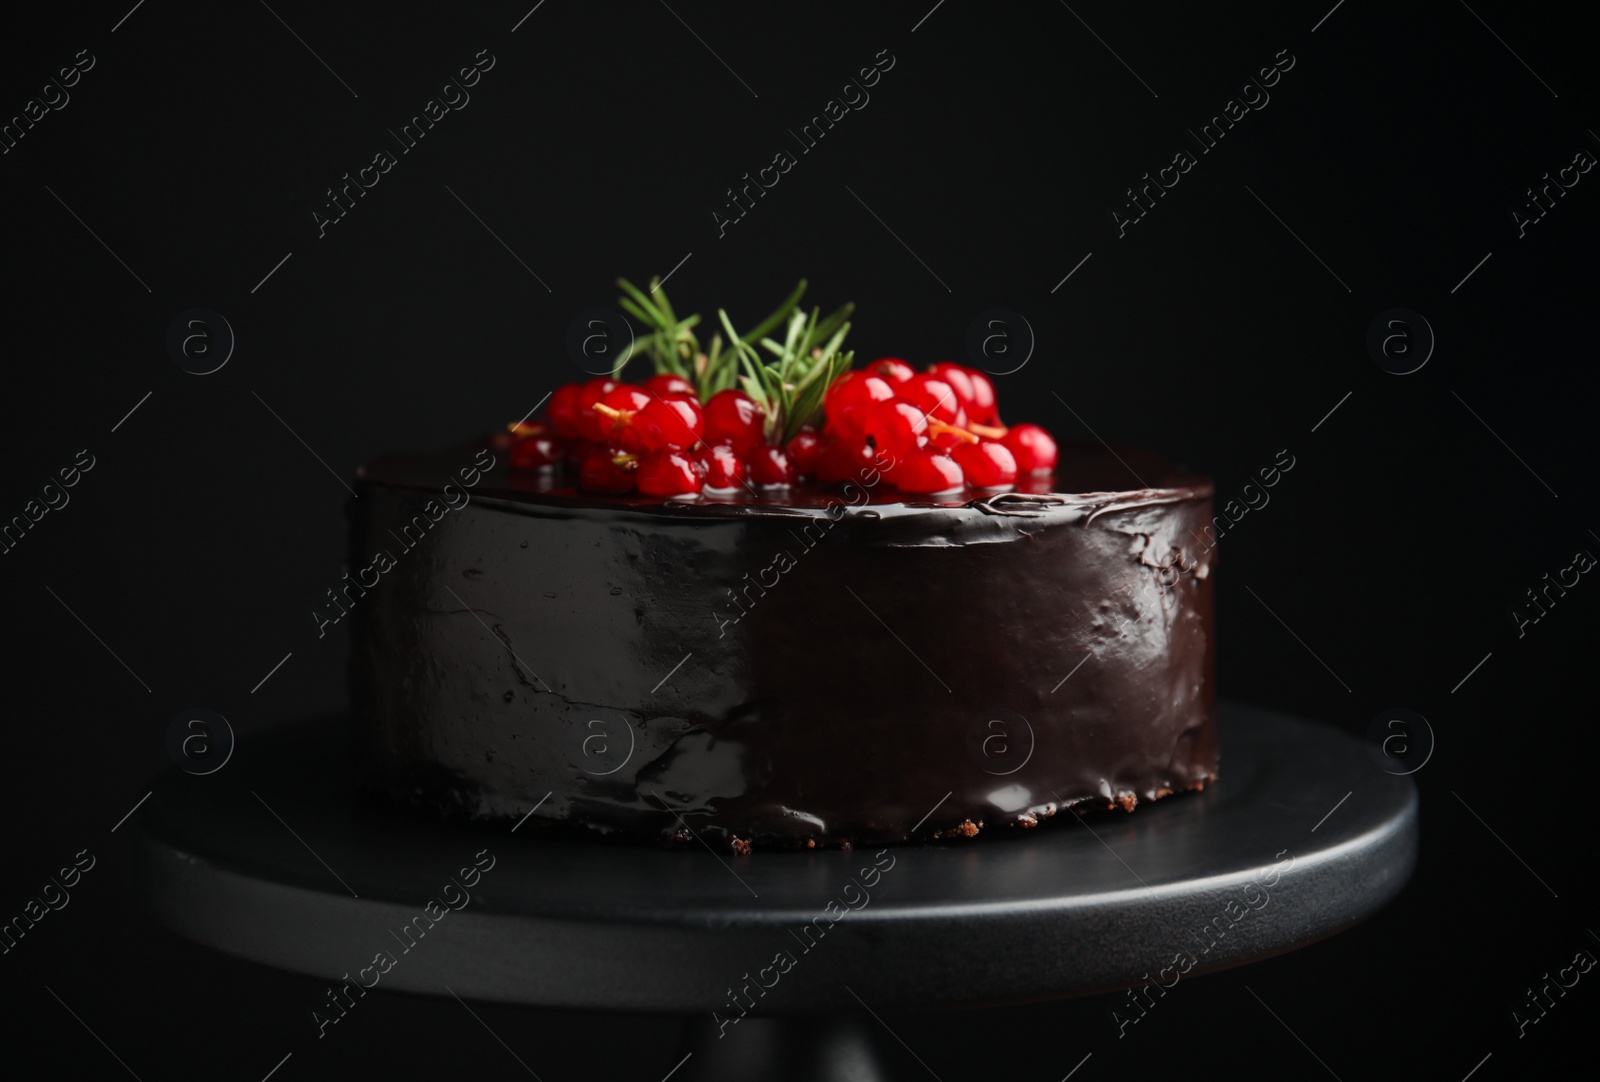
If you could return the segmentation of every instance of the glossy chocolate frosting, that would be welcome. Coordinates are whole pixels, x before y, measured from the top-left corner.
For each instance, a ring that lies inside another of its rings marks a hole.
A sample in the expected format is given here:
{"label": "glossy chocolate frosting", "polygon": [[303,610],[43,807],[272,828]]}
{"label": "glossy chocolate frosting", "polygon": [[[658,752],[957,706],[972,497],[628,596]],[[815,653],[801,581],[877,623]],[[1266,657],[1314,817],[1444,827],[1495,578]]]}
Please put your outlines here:
{"label": "glossy chocolate frosting", "polygon": [[355,722],[362,784],[401,800],[468,817],[573,825],[607,836],[728,848],[883,843],[1033,824],[1069,805],[1133,805],[1204,784],[1216,776],[1212,551],[1195,541],[1209,521],[1213,485],[1138,451],[1063,444],[1059,473],[1025,492],[904,499],[869,470],[856,484],[671,500],[579,494],[553,475],[508,472],[504,453],[476,445],[425,456],[384,458],[361,470],[353,514],[352,577],[375,586],[346,596],[353,617]]}

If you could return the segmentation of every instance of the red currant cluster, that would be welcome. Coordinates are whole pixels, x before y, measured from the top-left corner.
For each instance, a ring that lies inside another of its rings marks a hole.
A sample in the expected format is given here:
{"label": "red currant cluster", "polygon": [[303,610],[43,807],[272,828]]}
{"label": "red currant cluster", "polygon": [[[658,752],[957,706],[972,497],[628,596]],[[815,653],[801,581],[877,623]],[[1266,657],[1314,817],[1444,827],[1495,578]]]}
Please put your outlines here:
{"label": "red currant cluster", "polygon": [[944,362],[919,373],[899,358],[881,358],[862,370],[846,371],[830,384],[823,401],[821,431],[808,424],[784,444],[769,442],[767,418],[761,406],[741,389],[722,390],[701,404],[690,381],[675,375],[657,374],[638,386],[603,377],[561,387],[552,394],[545,423],[515,426],[509,460],[513,469],[540,469],[566,462],[577,466],[579,488],[598,492],[668,497],[757,486],[780,487],[811,480],[830,485],[858,478],[865,469],[879,469],[887,482],[904,493],[933,494],[964,487],[996,488],[1014,485],[1019,475],[1048,474],[1057,464],[1054,438],[1036,424],[1002,425],[993,384],[982,371]]}

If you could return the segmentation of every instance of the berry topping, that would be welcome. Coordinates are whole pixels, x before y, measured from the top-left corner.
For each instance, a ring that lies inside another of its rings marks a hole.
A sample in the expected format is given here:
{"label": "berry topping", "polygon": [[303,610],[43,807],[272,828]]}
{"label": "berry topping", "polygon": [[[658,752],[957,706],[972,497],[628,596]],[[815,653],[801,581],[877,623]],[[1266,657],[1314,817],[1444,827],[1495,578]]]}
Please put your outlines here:
{"label": "berry topping", "polygon": [[973,387],[973,401],[967,408],[969,420],[975,424],[988,426],[999,425],[997,395],[993,383],[986,374],[979,370],[970,368],[966,370]]}
{"label": "berry topping", "polygon": [[877,447],[887,451],[897,459],[912,456],[926,441],[930,422],[922,410],[908,402],[896,401],[874,403],[866,412],[865,433]]}
{"label": "berry topping", "polygon": [[582,438],[591,442],[603,442],[610,432],[612,421],[596,412],[593,407],[620,385],[616,381],[605,377],[596,377],[582,385],[575,399],[575,423]]}
{"label": "berry topping", "polygon": [[911,403],[933,418],[964,427],[966,415],[954,388],[942,378],[927,374],[918,374],[896,388],[897,395],[903,400]]}
{"label": "berry topping", "polygon": [[1001,442],[1014,456],[1019,475],[1044,473],[1054,469],[1057,461],[1057,447],[1053,438],[1042,427],[1032,424],[1021,424],[1009,428]]}
{"label": "berry topping", "polygon": [[591,407],[592,411],[600,417],[605,428],[604,438],[628,450],[637,450],[644,446],[640,435],[633,425],[635,414],[655,400],[640,388],[624,384],[614,388],[604,396],[602,400]]}
{"label": "berry topping", "polygon": [[867,373],[878,376],[888,381],[892,384],[902,383],[915,375],[915,371],[911,365],[901,359],[893,357],[884,357],[871,362],[866,368]]}
{"label": "berry topping", "polygon": [[804,479],[813,476],[824,445],[823,439],[813,430],[805,429],[794,436],[784,448],[797,477]]}
{"label": "berry topping", "polygon": [[581,385],[573,383],[560,386],[552,393],[547,410],[547,417],[551,426],[556,434],[564,438],[578,438],[581,434],[578,415],[578,399],[583,389]]}
{"label": "berry topping", "polygon": [[698,402],[698,396],[692,383],[682,377],[668,373],[661,373],[647,379],[642,386],[644,390],[658,397],[686,397]]}
{"label": "berry topping", "polygon": [[716,393],[705,405],[703,438],[708,442],[726,442],[742,455],[763,442],[764,418],[757,404],[744,391],[728,389]]}
{"label": "berry topping", "polygon": [[691,447],[700,440],[704,425],[703,412],[697,401],[691,398],[669,397],[653,397],[633,415],[632,424],[644,446],[652,451],[663,448],[684,449]]}
{"label": "berry topping", "polygon": [[708,490],[731,490],[741,488],[744,483],[745,469],[744,462],[731,446],[724,444],[701,445],[700,461],[705,471],[704,487]]}
{"label": "berry topping", "polygon": [[1035,424],[1003,425],[994,381],[982,370],[940,361],[920,372],[901,357],[883,356],[853,370],[854,353],[842,349],[854,305],[845,304],[828,315],[800,308],[803,281],[771,315],[740,332],[725,310],[717,309],[718,332],[704,345],[696,333],[701,315],[678,316],[657,279],[645,290],[621,280],[619,305],[646,329],[617,360],[616,377],[633,357],[647,358],[655,370],[636,385],[605,376],[560,386],[551,395],[545,422],[512,425],[491,435],[491,447],[519,471],[561,469],[559,482],[597,492],[668,497],[815,483],[830,485],[853,481],[926,496],[967,488],[1043,491],[1053,484],[1059,450],[1048,432]]}
{"label": "berry topping", "polygon": [[954,460],[962,469],[968,484],[980,488],[1002,487],[1011,485],[1016,481],[1018,473],[1016,460],[1011,451],[1001,443],[989,440],[958,444],[951,453]]}
{"label": "berry topping", "polygon": [[816,462],[815,475],[818,481],[825,484],[836,484],[849,481],[860,481],[866,471],[877,467],[877,459],[874,449],[862,439],[850,440],[835,436],[830,442],[826,443]]}
{"label": "berry topping", "polygon": [[660,397],[628,384],[614,389],[592,407],[595,412],[610,422],[607,438],[629,450],[642,449],[652,451],[664,448],[685,449],[700,441],[704,415],[696,401],[679,397]]}
{"label": "berry topping", "polygon": [[704,483],[700,463],[689,454],[681,450],[665,448],[653,451],[640,460],[637,472],[637,483],[640,494],[667,497],[700,493]]}
{"label": "berry topping", "polygon": [[588,448],[582,463],[579,480],[580,487],[592,491],[621,494],[634,491],[638,464],[638,458],[621,447],[595,444]]}
{"label": "berry topping", "polygon": [[846,372],[829,387],[824,404],[828,425],[842,437],[853,440],[861,438],[865,435],[866,411],[873,403],[889,401],[897,395],[888,380],[862,372]]}
{"label": "berry topping", "polygon": [[770,487],[791,485],[797,480],[797,474],[783,449],[768,445],[762,445],[754,450],[749,457],[749,467],[751,479],[757,484]]}
{"label": "berry topping", "polygon": [[940,362],[929,366],[928,372],[949,384],[953,389],[960,404],[969,410],[975,402],[975,391],[971,377],[967,369],[951,362]]}
{"label": "berry topping", "polygon": [[960,488],[964,482],[963,469],[948,455],[930,448],[922,448],[910,456],[900,459],[888,472],[888,480],[904,493],[926,494],[940,493]]}
{"label": "berry topping", "polygon": [[512,469],[521,470],[541,469],[557,464],[564,454],[560,441],[554,438],[548,425],[524,422],[510,426],[509,464]]}

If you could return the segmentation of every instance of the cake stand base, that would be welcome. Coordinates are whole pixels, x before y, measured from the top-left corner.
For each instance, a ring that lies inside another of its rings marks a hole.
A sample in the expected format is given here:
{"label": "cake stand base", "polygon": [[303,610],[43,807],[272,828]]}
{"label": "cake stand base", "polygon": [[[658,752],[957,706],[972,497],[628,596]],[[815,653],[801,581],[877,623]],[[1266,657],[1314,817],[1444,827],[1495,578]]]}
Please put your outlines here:
{"label": "cake stand base", "polygon": [[707,1015],[689,1019],[678,1054],[686,1079],[703,1082],[887,1082],[896,1076],[887,1069],[893,1051],[881,1049],[883,1032],[867,1015],[825,1015],[813,1017],[748,1017],[722,1037]]}
{"label": "cake stand base", "polygon": [[357,988],[441,995],[530,1006],[680,1014],[693,1020],[682,1078],[875,1078],[872,1016],[893,1008],[978,1005],[1046,999],[1180,979],[1294,950],[1359,922],[1394,897],[1410,875],[1417,853],[1417,794],[1410,778],[1387,775],[1354,737],[1273,712],[1226,705],[1221,715],[1222,779],[1209,790],[1117,812],[1059,816],[1032,830],[1009,829],[971,841],[856,851],[759,852],[743,857],[552,839],[506,826],[465,827],[366,803],[354,797],[339,718],[291,726],[239,743],[227,768],[206,777],[164,772],[140,815],[141,891],[159,919],[193,940],[245,959]]}

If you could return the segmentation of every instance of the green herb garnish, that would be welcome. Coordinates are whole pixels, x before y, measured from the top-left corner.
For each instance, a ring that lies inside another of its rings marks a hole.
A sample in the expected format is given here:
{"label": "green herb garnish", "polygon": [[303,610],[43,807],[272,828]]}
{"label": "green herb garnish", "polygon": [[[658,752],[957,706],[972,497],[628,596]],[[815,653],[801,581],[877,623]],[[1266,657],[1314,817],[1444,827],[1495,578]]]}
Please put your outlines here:
{"label": "green herb garnish", "polygon": [[[808,284],[803,279],[779,307],[744,335],[737,335],[723,310],[718,310],[724,334],[715,331],[704,351],[693,329],[703,321],[698,313],[679,320],[657,278],[652,278],[648,293],[622,278],[616,283],[625,295],[618,298],[619,307],[649,328],[619,355],[611,376],[619,379],[626,364],[639,353],[649,357],[657,374],[677,375],[693,384],[702,403],[720,391],[740,385],[765,411],[767,439],[786,441],[818,416],[828,384],[850,366],[854,355],[837,352],[850,325],[844,322],[854,307],[848,303],[821,321],[814,310],[809,319],[797,309]],[[787,322],[783,343],[765,337]],[[774,361],[763,361],[757,343],[774,353]]]}
{"label": "green herb garnish", "polygon": [[[840,347],[851,326],[846,320],[854,304],[845,304],[823,319],[815,309],[808,315],[797,311],[789,315],[785,338],[780,342],[762,336],[758,342],[774,356],[766,362],[751,342],[754,335],[737,336],[725,311],[718,309],[719,320],[734,344],[743,372],[739,379],[743,390],[764,410],[766,442],[784,445],[806,425],[814,423],[820,414],[827,389],[838,376],[852,367],[854,352],[840,352]],[[761,326],[774,326],[770,319]]]}

